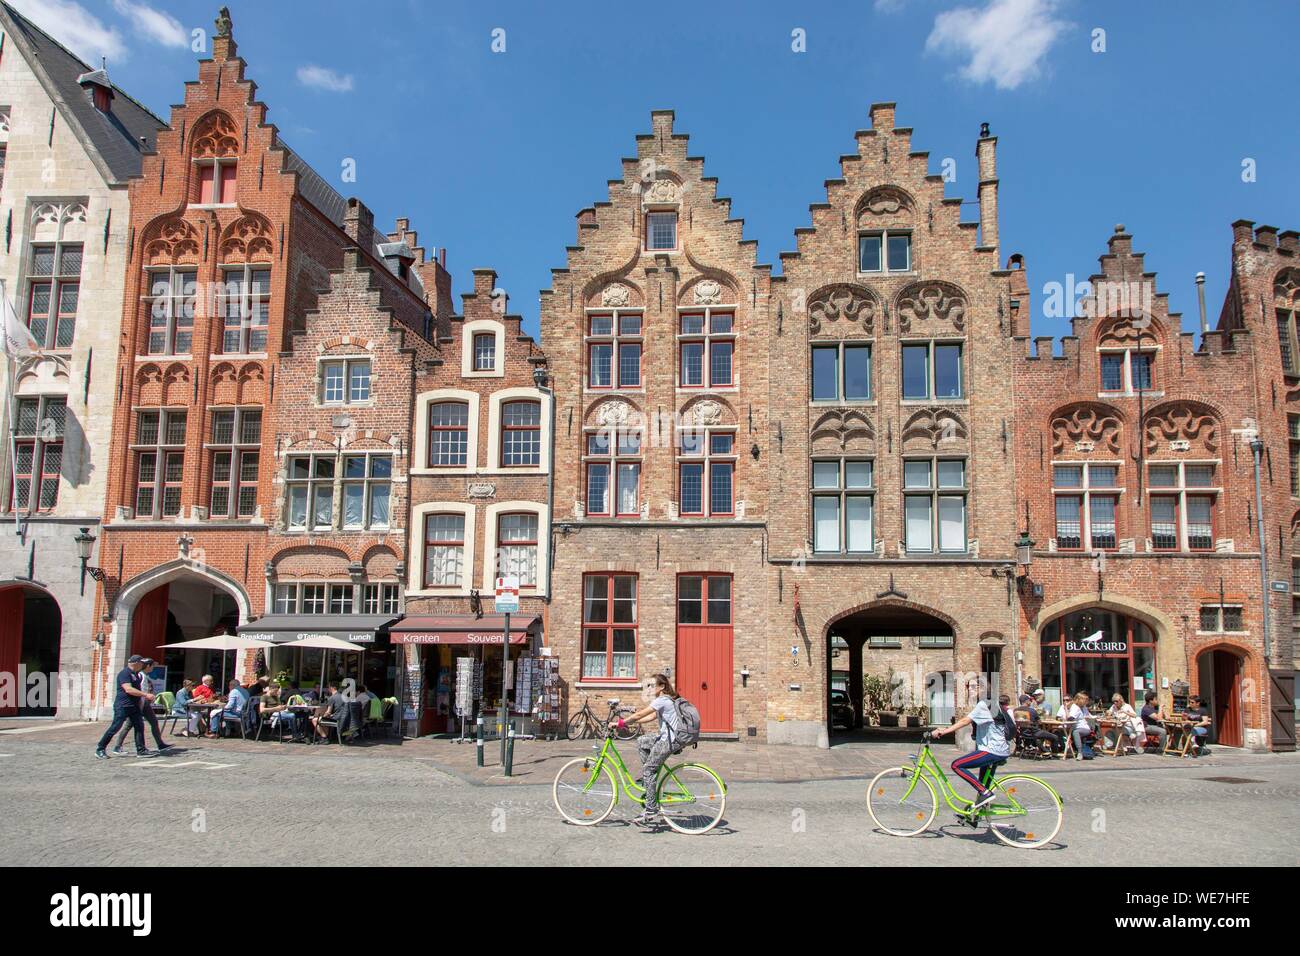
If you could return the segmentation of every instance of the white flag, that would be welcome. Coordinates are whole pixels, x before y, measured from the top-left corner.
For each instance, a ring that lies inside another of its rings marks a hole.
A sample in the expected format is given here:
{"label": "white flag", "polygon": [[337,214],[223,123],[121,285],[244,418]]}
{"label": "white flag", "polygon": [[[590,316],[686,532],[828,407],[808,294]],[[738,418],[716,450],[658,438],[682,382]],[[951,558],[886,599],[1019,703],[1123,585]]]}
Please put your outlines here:
{"label": "white flag", "polygon": [[3,352],[11,358],[27,356],[38,350],[40,346],[27,327],[20,320],[6,295],[0,295],[0,299],[3,303],[0,307],[3,311]]}

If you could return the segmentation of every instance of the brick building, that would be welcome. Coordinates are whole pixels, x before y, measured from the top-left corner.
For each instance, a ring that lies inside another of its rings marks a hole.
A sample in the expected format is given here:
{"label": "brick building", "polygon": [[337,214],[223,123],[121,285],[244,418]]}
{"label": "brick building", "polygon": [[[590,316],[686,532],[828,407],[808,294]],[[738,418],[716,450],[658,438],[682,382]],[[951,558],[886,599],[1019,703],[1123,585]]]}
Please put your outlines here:
{"label": "brick building", "polygon": [[508,574],[520,578],[520,610],[511,620],[512,654],[541,648],[550,575],[549,554],[552,407],[550,392],[545,386],[546,358],[531,337],[522,333],[520,316],[508,314],[508,301],[491,269],[474,270],[474,290],[464,295],[462,313],[439,322],[439,356],[420,365],[415,374],[410,469],[410,547],[404,620],[393,628],[392,640],[407,649],[405,691],[409,731],[427,733],[454,730],[456,658],[470,656],[482,661],[484,694],[490,710],[500,698],[503,619],[491,612],[496,576]]}
{"label": "brick building", "polygon": [[[1255,388],[1260,336],[1225,327],[1204,334],[1198,348],[1195,333],[1181,332],[1181,316],[1168,312],[1167,299],[1121,225],[1112,237],[1059,355],[1053,355],[1053,339],[1019,337],[1016,373],[1018,490],[1036,547],[1023,591],[1025,675],[1040,679],[1051,703],[1080,690],[1107,701],[1117,691],[1131,702],[1154,689],[1167,709],[1190,688],[1212,698],[1218,740],[1226,744],[1264,747],[1269,718],[1260,593],[1259,549],[1249,419],[1258,420]],[[1027,304],[1027,283],[1019,260],[1015,274]],[[1276,434],[1279,454],[1285,447],[1284,425]]]}
{"label": "brick building", "polygon": [[[7,440],[0,451],[3,551],[0,561],[0,676],[0,715],[44,715],[77,718],[85,714],[96,625],[94,581],[86,588],[76,538],[98,536],[109,470],[108,450],[117,375],[117,348],[130,229],[129,180],[140,173],[141,159],[165,124],[111,83],[105,70],[90,67],[6,4],[0,6],[0,220],[6,224],[0,266],[3,293],[34,337],[36,351],[15,360],[13,421],[7,401],[0,411],[0,428],[14,427],[14,461]],[[54,683],[46,697],[8,698],[23,668]]]}
{"label": "brick building", "polygon": [[965,685],[972,675],[1013,676],[1017,615],[1008,571],[1014,561],[1012,338],[1009,276],[998,265],[996,139],[983,132],[975,146],[979,181],[979,222],[961,221],[961,199],[946,197],[943,177],[930,173],[927,153],[912,151],[910,129],[895,126],[894,105],[871,107],[871,128],[857,133],[855,152],[841,158],[841,177],[827,182],[827,201],[811,207],[812,225],[796,231],[797,252],[782,254],[782,277],[773,281],[770,408],[769,613],[766,736],[772,742],[828,744],[827,695],[833,676],[841,678],[861,723],[864,673],[891,683],[889,710],[910,710],[924,722],[944,721],[965,704]]}
{"label": "brick building", "polygon": [[547,634],[576,708],[582,699],[637,698],[643,680],[665,670],[700,709],[706,733],[761,735],[767,710],[764,686],[768,602],[763,573],[771,434],[768,422],[769,267],[756,264],[756,244],[742,237],[743,222],[731,218],[730,201],[717,195],[715,179],[704,175],[702,159],[688,155],[686,136],[673,131],[673,113],[658,110],[602,202],[578,213],[576,244],[542,296],[541,325],[557,399],[554,594]]}
{"label": "brick building", "polygon": [[[231,632],[266,613],[397,614],[404,556],[405,476],[414,368],[434,354],[432,303],[449,300],[449,282],[440,262],[424,263],[403,221],[393,237],[375,233],[370,213],[354,200],[345,200],[280,139],[236,51],[228,20],[219,20],[211,58],[202,62],[130,190],[131,210],[113,436],[107,459],[109,483],[100,551],[103,578],[97,671],[106,680],[131,653],[148,652],[169,667],[168,683],[221,668],[220,655],[161,650],[179,640]],[[297,654],[289,661],[276,651],[271,664],[310,671]]]}

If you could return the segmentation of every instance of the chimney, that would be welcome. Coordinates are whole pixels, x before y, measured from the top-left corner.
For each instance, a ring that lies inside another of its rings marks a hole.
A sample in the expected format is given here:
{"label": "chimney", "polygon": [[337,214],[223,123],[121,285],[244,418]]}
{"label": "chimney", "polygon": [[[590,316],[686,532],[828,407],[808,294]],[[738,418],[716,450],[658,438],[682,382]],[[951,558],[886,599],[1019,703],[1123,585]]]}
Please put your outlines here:
{"label": "chimney", "polygon": [[1205,293],[1205,276],[1204,272],[1197,272],[1195,279],[1197,290],[1200,321],[1201,329],[1203,336],[1209,331],[1206,306]]}
{"label": "chimney", "polygon": [[372,252],[375,247],[375,242],[373,220],[373,214],[357,197],[352,197],[347,200],[343,224],[344,231],[359,247],[368,252]]}
{"label": "chimney", "polygon": [[111,113],[111,105],[115,94],[106,69],[106,60],[102,60],[101,69],[82,74],[78,77],[77,82],[90,98],[96,109],[105,114]]}
{"label": "chimney", "polygon": [[993,251],[996,258],[999,246],[998,225],[998,184],[996,164],[996,146],[997,138],[990,135],[988,123],[982,123],[976,152],[979,173],[978,196],[980,219],[980,245]]}

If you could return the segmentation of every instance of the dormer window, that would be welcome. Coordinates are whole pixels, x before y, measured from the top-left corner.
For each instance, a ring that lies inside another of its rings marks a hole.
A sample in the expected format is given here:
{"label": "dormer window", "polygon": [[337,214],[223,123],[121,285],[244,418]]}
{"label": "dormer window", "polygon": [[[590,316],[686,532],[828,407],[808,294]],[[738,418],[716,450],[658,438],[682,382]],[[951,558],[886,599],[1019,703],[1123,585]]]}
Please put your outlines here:
{"label": "dormer window", "polygon": [[674,251],[677,247],[677,214],[673,212],[648,212],[646,216],[646,249],[652,251]]}
{"label": "dormer window", "polygon": [[496,337],[494,333],[476,333],[473,337],[473,370],[478,371],[491,371],[495,370],[496,348]]}
{"label": "dormer window", "polygon": [[197,162],[198,184],[198,205],[232,205],[236,203],[237,161],[233,159],[217,159]]}
{"label": "dormer window", "polygon": [[1119,392],[1132,394],[1138,391],[1149,391],[1154,388],[1153,373],[1155,353],[1151,351],[1140,351],[1136,349],[1117,351],[1108,351],[1100,353],[1100,366],[1101,374],[1100,391],[1105,392]]}

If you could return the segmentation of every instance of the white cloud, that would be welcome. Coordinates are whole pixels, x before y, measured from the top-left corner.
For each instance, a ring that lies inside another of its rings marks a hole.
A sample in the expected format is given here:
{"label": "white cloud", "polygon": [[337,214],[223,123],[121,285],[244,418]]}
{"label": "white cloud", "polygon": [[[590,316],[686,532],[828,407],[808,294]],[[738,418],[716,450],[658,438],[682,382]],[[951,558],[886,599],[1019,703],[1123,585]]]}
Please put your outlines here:
{"label": "white cloud", "polygon": [[314,65],[304,65],[297,70],[297,79],[304,86],[331,92],[350,92],[353,88],[353,77],[349,74],[342,75],[331,69]]}
{"label": "white cloud", "polygon": [[11,6],[89,64],[98,68],[101,56],[109,58],[110,63],[127,59],[127,47],[117,30],[108,26],[74,0],[9,0]]}
{"label": "white cloud", "polygon": [[992,82],[1000,89],[1013,89],[1041,74],[1048,51],[1069,24],[1056,15],[1060,0],[989,0],[981,7],[962,7],[938,14],[926,44],[927,51],[957,54],[968,59],[958,72],[961,77],[974,83]]}
{"label": "white cloud", "polygon": [[188,48],[190,44],[190,35],[178,20],[166,12],[155,9],[143,3],[137,3],[130,0],[112,0],[112,4],[117,13],[131,21],[134,31],[149,40],[164,46],[180,48]]}

